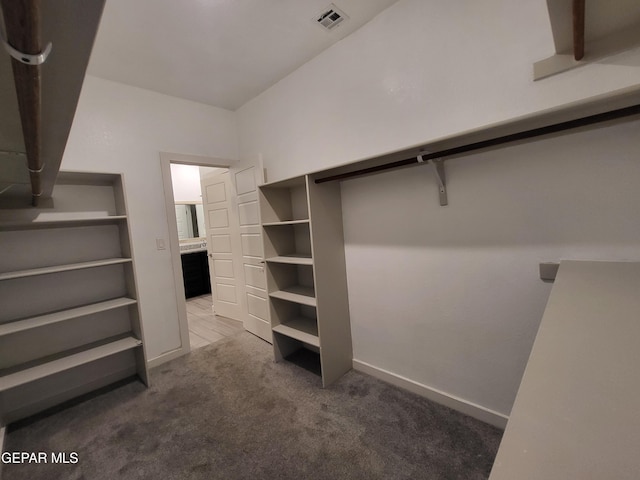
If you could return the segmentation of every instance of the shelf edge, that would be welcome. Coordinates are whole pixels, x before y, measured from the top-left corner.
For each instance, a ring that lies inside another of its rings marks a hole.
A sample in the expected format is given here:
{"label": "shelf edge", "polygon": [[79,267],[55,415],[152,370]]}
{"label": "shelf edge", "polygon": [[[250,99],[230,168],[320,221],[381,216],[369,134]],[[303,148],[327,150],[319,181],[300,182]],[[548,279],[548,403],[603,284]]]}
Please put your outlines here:
{"label": "shelf edge", "polygon": [[310,224],[310,220],[308,219],[303,219],[299,220],[284,221],[276,222],[267,222],[262,224],[263,227],[284,226],[289,225],[301,225]]}
{"label": "shelf edge", "polygon": [[270,257],[265,259],[266,262],[277,263],[291,264],[302,265],[313,265],[313,258],[309,257],[282,256],[277,256],[275,257]]}
{"label": "shelf edge", "polygon": [[92,268],[95,268],[132,262],[132,258],[112,258],[108,259],[98,260],[93,261],[67,264],[56,266],[45,267],[1,273],[0,274],[0,281],[9,280],[34,276],[45,275]]}
{"label": "shelf edge", "polygon": [[272,328],[272,331],[317,347],[320,347],[319,337],[305,332],[289,326],[286,324],[280,324]]}
{"label": "shelf edge", "polygon": [[32,367],[0,377],[0,392],[12,389],[80,366],[86,364],[99,360],[103,358],[142,346],[142,341],[132,336],[130,336],[77,353],[54,360]]}
{"label": "shelf edge", "polygon": [[269,293],[270,297],[282,300],[300,304],[313,307],[317,306],[316,296],[310,296],[290,291],[285,289]]}
{"label": "shelf edge", "polygon": [[0,325],[0,337],[11,335],[29,330],[86,316],[136,304],[137,300],[127,297],[120,297],[118,298],[81,306],[59,311],[4,323]]}

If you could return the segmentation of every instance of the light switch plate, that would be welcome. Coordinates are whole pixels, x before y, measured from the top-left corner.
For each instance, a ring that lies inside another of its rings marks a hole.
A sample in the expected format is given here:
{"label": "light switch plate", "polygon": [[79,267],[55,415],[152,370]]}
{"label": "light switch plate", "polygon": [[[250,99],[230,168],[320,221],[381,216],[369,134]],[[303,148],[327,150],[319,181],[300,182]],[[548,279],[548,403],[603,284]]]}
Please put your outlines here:
{"label": "light switch plate", "polygon": [[157,238],[156,240],[157,250],[164,250],[166,249],[165,242],[163,238]]}

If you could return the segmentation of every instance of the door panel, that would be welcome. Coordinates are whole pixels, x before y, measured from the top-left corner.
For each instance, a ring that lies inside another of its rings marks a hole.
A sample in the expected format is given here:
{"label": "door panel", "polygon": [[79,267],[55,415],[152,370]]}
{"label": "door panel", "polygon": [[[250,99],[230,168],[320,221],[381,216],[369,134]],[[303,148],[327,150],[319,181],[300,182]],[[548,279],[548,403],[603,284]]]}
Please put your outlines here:
{"label": "door panel", "polygon": [[212,253],[226,253],[231,254],[232,250],[231,239],[229,235],[210,235],[211,249]]}
{"label": "door panel", "polygon": [[252,233],[247,233],[245,234],[241,234],[241,238],[242,252],[244,257],[253,257],[262,259],[263,255],[263,248],[260,234]]}
{"label": "door panel", "polygon": [[254,316],[258,318],[263,318],[267,316],[268,305],[266,299],[257,296],[252,294],[248,293],[248,303],[249,313]]}
{"label": "door panel", "polygon": [[219,301],[233,303],[237,303],[237,294],[235,285],[220,284],[220,283],[216,285],[217,296]]}
{"label": "door panel", "polygon": [[255,225],[259,224],[259,210],[257,201],[249,201],[249,202],[239,205],[239,215],[240,225],[244,226]]}
{"label": "door panel", "polygon": [[243,311],[241,294],[244,290],[241,249],[236,206],[232,201],[233,195],[230,171],[226,171],[222,173],[216,172],[201,179],[202,190],[207,232],[207,247],[209,259],[211,286],[215,314],[242,321],[244,316]]}
{"label": "door panel", "polygon": [[266,290],[266,282],[264,269],[258,266],[249,264],[244,264],[245,278],[245,282],[248,287],[253,287],[259,289]]}
{"label": "door panel", "polygon": [[234,276],[233,266],[233,262],[229,260],[213,260],[213,267],[215,270],[217,276],[227,278],[233,278]]}
{"label": "door panel", "polygon": [[253,166],[237,170],[233,170],[237,205],[239,220],[241,255],[244,277],[244,291],[247,314],[244,323],[245,329],[271,343],[272,337],[269,318],[263,252],[258,204],[258,185],[262,178],[258,178],[261,171],[257,168]]}
{"label": "door panel", "polygon": [[226,209],[221,209],[217,210],[209,211],[209,218],[212,228],[221,228],[228,227],[229,225],[228,213]]}
{"label": "door panel", "polygon": [[237,195],[242,195],[250,193],[255,193],[257,189],[257,184],[255,176],[256,171],[254,166],[235,172],[236,188]]}
{"label": "door panel", "polygon": [[[225,202],[227,200],[227,196],[225,187],[224,183],[216,183],[208,186],[204,189],[206,193],[209,205],[213,205],[217,203]],[[226,173],[222,173],[222,175],[226,175]]]}

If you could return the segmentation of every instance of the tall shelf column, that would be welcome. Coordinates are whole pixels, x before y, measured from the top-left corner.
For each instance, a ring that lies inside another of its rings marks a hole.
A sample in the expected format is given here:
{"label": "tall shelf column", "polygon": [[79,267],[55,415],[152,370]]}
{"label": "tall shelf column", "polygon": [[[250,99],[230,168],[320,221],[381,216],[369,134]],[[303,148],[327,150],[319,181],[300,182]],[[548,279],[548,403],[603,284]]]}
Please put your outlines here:
{"label": "tall shelf column", "polygon": [[316,352],[321,373],[323,386],[328,386],[352,368],[352,352],[343,239],[340,190],[338,184],[316,185],[308,175],[260,186],[260,205],[270,310],[270,315],[276,361],[282,361],[302,348]]}
{"label": "tall shelf column", "polygon": [[80,395],[122,379],[136,375],[147,385],[148,377],[143,333],[137,299],[137,291],[123,181],[121,175],[71,172],[61,172],[54,190],[52,208],[0,210],[0,241],[6,253],[0,260],[0,351],[0,424],[5,425]]}

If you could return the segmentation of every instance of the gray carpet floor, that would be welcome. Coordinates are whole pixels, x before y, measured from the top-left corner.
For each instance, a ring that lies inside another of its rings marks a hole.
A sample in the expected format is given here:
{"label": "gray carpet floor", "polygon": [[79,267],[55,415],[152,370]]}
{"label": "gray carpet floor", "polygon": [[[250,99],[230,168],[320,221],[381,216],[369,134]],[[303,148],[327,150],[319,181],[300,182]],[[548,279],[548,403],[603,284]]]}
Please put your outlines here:
{"label": "gray carpet floor", "polygon": [[476,480],[487,478],[502,434],[500,430],[360,373],[351,371],[329,389],[322,389],[317,375],[291,362],[274,363],[270,344],[244,332],[156,368],[151,372],[152,388],[146,389],[140,382],[130,382],[52,413],[12,426],[7,434],[5,451],[77,452],[79,461],[75,464],[3,465],[3,480],[38,479],[264,479],[453,479]]}

